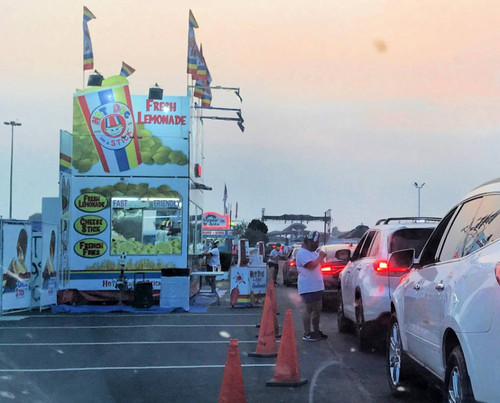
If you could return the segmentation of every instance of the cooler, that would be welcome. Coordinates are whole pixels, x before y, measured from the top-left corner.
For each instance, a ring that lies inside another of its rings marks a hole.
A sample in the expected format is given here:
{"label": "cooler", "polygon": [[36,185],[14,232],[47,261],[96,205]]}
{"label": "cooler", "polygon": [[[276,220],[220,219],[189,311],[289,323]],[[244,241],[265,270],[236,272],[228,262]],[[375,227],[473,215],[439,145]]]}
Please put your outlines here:
{"label": "cooler", "polygon": [[189,269],[169,268],[161,269],[161,280],[160,303],[160,308],[171,308],[175,309],[180,308],[186,311],[189,311],[189,302],[190,284]]}

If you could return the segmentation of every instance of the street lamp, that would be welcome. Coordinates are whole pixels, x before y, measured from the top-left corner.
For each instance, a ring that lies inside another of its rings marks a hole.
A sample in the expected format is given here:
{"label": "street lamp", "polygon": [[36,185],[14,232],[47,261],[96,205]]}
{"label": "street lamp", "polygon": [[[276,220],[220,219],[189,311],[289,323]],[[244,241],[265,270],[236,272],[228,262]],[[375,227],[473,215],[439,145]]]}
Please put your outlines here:
{"label": "street lamp", "polygon": [[21,123],[17,123],[13,121],[9,121],[11,122],[4,122],[5,125],[10,125],[11,127],[11,150],[10,161],[11,159],[10,168],[10,194],[9,215],[9,219],[13,218],[12,217],[12,190],[13,168],[13,148],[14,130],[14,126],[21,126]]}
{"label": "street lamp", "polygon": [[418,192],[418,217],[420,217],[421,216],[420,211],[420,192],[423,187],[426,184],[424,183],[423,183],[420,185],[417,184],[417,182],[414,182],[414,186],[415,186]]}

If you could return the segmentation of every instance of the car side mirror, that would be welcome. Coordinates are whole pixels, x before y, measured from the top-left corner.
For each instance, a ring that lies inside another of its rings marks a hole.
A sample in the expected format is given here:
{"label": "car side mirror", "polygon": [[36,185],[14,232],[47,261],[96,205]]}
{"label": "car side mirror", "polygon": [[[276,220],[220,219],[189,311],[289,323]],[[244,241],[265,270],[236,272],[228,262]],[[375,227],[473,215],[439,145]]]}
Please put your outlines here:
{"label": "car side mirror", "polygon": [[339,249],[335,254],[335,258],[338,260],[344,261],[348,261],[351,257],[351,250],[347,249]]}
{"label": "car side mirror", "polygon": [[389,271],[398,268],[404,268],[409,269],[413,265],[415,257],[415,249],[406,249],[404,250],[400,250],[393,253],[390,258],[388,263],[388,267]]}

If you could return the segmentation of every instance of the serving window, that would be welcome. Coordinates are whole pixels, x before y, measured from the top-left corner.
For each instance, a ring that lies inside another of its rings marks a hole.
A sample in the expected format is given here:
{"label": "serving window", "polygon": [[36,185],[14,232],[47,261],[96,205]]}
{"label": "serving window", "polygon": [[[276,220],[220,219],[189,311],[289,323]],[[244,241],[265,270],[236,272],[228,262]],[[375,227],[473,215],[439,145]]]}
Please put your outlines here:
{"label": "serving window", "polygon": [[112,197],[111,202],[111,255],[118,255],[124,252],[128,255],[138,255],[181,254],[182,216],[182,198],[150,198],[128,197]]}

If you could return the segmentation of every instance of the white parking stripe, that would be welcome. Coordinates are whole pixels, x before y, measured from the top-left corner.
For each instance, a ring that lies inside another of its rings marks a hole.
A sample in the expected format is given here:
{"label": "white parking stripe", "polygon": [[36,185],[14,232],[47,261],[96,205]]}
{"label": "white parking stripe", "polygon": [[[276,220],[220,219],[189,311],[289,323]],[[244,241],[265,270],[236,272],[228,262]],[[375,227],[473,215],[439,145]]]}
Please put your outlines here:
{"label": "white parking stripe", "polygon": [[[20,372],[29,373],[52,372],[86,371],[119,370],[147,370],[170,369],[191,369],[214,368],[225,368],[225,364],[223,365],[199,365],[177,366],[159,366],[137,367],[93,367],[59,368],[55,368],[51,369],[47,368],[41,368],[23,369],[19,368],[15,369],[0,369],[0,373],[5,373]],[[273,364],[241,364],[241,367],[268,367],[275,366],[274,362]]]}
{"label": "white parking stripe", "polygon": [[[93,346],[100,345],[138,345],[161,344],[229,344],[229,340],[219,340],[215,341],[131,341],[95,342],[67,342],[37,343],[0,343],[0,346],[24,346],[22,347],[31,346],[82,346],[89,345]],[[238,344],[257,343],[258,340],[248,341],[244,341],[238,340]]]}
{"label": "white parking stripe", "polygon": [[[205,316],[242,316],[242,313],[200,313],[181,312],[173,314],[171,313],[165,314],[151,313],[129,314],[124,314],[120,313],[119,318],[130,317],[134,317],[138,318],[145,317],[161,317],[176,318],[182,316],[182,317]],[[53,318],[61,317],[59,318],[67,318],[108,317],[110,316],[110,313],[98,314],[100,313],[88,314],[63,314],[59,313],[57,314],[44,314],[43,317],[44,318],[48,317]],[[262,312],[256,312],[254,313],[245,313],[244,315],[250,317],[256,315],[262,316]],[[23,317],[16,317],[15,320],[18,320],[28,318],[38,318],[35,316],[25,316]],[[3,319],[0,316],[0,320],[8,320],[10,319]]]}
{"label": "white parking stripe", "polygon": [[251,327],[255,328],[256,324],[241,325],[219,324],[198,324],[200,325],[192,324],[185,325],[177,324],[144,324],[142,325],[115,325],[93,326],[18,326],[2,327],[1,329],[2,331],[11,330],[28,330],[38,329],[42,330],[49,329],[100,329],[127,328],[141,328],[141,329],[154,327],[167,328],[184,328],[201,327],[205,328],[210,327],[216,327],[218,328],[223,327],[227,328],[238,327]]}

